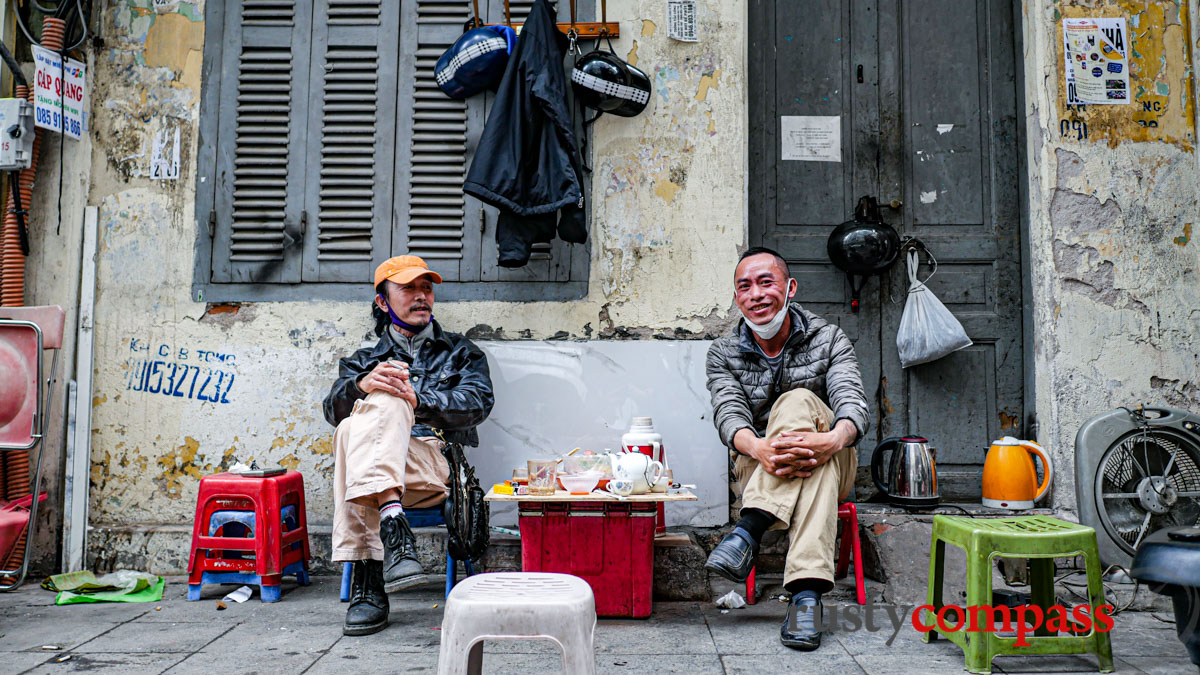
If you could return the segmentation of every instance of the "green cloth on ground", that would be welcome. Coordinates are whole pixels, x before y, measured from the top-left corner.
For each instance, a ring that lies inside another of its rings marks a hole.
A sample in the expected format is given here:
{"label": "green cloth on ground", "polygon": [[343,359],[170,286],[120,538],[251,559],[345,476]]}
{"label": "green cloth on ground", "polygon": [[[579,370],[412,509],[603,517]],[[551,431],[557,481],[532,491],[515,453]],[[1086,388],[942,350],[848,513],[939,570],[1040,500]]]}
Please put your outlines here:
{"label": "green cloth on ground", "polygon": [[53,575],[44,580],[41,585],[45,589],[58,592],[55,603],[59,605],[102,602],[156,602],[161,600],[165,586],[165,578],[156,575],[128,570],[119,570],[97,578],[91,571],[84,571]]}

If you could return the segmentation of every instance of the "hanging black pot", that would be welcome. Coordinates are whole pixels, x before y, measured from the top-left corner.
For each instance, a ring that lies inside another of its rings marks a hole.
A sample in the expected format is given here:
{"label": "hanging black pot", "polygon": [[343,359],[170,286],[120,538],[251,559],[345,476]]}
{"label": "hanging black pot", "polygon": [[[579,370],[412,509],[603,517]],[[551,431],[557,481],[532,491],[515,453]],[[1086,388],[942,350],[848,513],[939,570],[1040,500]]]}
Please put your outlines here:
{"label": "hanging black pot", "polygon": [[868,277],[886,272],[897,261],[901,246],[900,236],[895,229],[882,221],[876,199],[865,195],[859,200],[853,219],[836,227],[830,235],[827,244],[828,255],[833,264],[847,274],[852,292],[851,310],[856,313],[859,309],[859,299],[861,291]]}

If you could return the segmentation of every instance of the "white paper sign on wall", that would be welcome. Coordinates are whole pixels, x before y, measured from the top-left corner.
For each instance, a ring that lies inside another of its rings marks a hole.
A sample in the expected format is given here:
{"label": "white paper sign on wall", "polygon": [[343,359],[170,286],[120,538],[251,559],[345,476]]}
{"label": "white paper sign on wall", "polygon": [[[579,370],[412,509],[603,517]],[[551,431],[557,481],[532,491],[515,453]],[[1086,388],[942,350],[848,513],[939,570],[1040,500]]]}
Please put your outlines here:
{"label": "white paper sign on wall", "polygon": [[39,46],[33,46],[35,65],[35,126],[62,133],[74,139],[79,139],[87,132],[85,111],[88,107],[85,83],[85,64],[71,59],[63,63],[59,54]]}
{"label": "white paper sign on wall", "polygon": [[667,7],[667,17],[668,37],[675,40],[686,42],[698,42],[698,33],[697,0],[668,0]]}
{"label": "white paper sign on wall", "polygon": [[163,129],[155,135],[152,144],[150,171],[150,178],[154,180],[177,180],[180,175],[180,132],[177,126],[173,131],[169,129]]}
{"label": "white paper sign on wall", "polygon": [[793,161],[842,162],[841,134],[841,116],[782,116],[780,124],[781,138],[781,160]]}

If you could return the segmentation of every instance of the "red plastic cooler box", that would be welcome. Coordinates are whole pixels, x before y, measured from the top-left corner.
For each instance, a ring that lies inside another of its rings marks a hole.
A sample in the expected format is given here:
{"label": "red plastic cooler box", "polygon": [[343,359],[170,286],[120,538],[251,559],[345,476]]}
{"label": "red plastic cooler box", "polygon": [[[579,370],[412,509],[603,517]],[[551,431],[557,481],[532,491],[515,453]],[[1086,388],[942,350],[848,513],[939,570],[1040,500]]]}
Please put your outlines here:
{"label": "red plastic cooler box", "polygon": [[523,570],[527,572],[553,572],[570,574],[584,579],[593,588],[597,616],[645,618],[651,615],[655,523],[657,508],[655,502],[520,502],[519,511]]}

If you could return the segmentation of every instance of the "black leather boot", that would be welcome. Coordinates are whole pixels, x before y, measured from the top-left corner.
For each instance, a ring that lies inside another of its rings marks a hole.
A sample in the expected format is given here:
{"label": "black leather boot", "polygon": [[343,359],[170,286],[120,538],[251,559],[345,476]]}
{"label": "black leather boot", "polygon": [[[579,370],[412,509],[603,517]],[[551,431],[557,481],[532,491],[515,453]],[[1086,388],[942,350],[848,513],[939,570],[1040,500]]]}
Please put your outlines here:
{"label": "black leather boot", "polygon": [[381,631],[389,625],[389,601],[384,590],[383,573],[383,564],[378,560],[354,561],[353,570],[351,596],[343,631],[345,635],[352,636],[368,635]]}
{"label": "black leather boot", "polygon": [[811,651],[819,648],[821,641],[821,633],[817,626],[818,618],[823,610],[820,594],[810,591],[803,591],[794,595],[789,604],[789,611],[781,628],[780,636],[782,644],[790,648],[805,651]]}
{"label": "black leather boot", "polygon": [[381,519],[380,534],[384,550],[383,573],[384,586],[386,593],[391,593],[422,584],[425,580],[425,573],[416,556],[416,547],[415,536],[403,515]]}

